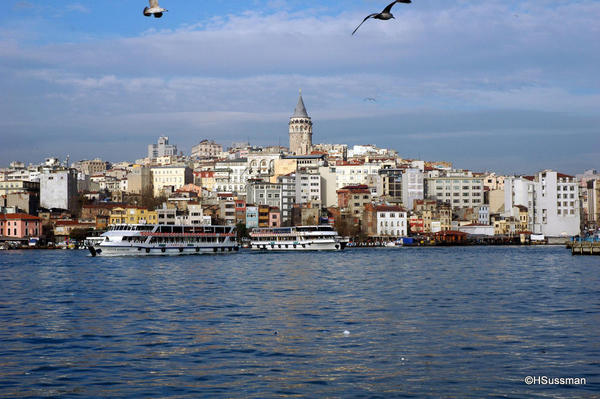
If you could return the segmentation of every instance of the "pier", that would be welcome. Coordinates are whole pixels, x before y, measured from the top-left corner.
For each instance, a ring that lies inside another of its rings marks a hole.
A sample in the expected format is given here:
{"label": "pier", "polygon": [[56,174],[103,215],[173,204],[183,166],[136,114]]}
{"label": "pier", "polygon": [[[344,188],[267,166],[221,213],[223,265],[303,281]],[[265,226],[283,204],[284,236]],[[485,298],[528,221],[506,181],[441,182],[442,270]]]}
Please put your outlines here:
{"label": "pier", "polygon": [[571,255],[600,255],[600,242],[582,241],[569,243],[571,250]]}

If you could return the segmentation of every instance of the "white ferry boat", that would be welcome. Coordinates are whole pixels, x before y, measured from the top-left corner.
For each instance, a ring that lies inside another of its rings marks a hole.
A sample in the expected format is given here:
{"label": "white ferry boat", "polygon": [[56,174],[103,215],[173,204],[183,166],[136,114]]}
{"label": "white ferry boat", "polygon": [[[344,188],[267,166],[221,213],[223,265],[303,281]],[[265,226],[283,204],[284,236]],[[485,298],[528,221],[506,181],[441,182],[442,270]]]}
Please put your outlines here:
{"label": "white ferry boat", "polygon": [[282,251],[335,250],[343,250],[347,244],[347,240],[339,236],[332,226],[326,225],[317,225],[313,226],[282,227],[278,228],[255,228],[250,234],[251,239],[250,246],[251,250]]}
{"label": "white ferry boat", "polygon": [[101,235],[101,241],[88,246],[91,256],[164,255],[177,255],[211,253],[227,253],[240,250],[236,239],[235,226],[199,226],[177,225],[155,225],[145,224],[129,225],[120,224],[110,226],[109,230]]}

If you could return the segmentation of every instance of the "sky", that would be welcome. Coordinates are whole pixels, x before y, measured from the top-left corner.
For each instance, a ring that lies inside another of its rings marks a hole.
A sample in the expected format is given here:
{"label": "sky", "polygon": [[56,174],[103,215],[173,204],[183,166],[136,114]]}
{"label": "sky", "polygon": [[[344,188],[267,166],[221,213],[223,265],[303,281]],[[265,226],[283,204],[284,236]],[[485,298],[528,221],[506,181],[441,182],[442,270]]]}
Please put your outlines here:
{"label": "sky", "polygon": [[164,134],[186,154],[202,139],[212,139],[224,145],[244,141],[259,145],[288,145],[288,122],[296,104],[299,88],[313,123],[313,143],[371,144],[396,150],[404,158],[452,162],[456,168],[512,174],[529,174],[546,168],[572,174],[600,166],[600,0],[414,0],[412,4],[396,4],[392,9],[395,19],[384,21],[368,19],[353,36],[352,32],[367,14],[381,11],[389,1],[272,0],[218,1],[160,0],[160,5],[168,10],[161,19],[143,17],[142,10],[148,3],[140,0],[69,1],[5,0],[0,20],[0,168],[15,160],[33,164],[52,156],[73,161],[98,157],[113,162],[139,159],[147,155],[147,146]]}

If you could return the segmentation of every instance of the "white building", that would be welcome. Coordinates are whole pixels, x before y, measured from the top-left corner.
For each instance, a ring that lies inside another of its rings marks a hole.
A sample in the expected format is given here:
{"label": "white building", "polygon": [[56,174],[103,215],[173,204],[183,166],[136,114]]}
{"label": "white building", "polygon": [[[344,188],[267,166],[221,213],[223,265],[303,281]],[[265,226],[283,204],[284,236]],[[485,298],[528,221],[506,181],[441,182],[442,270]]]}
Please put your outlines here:
{"label": "white building", "polygon": [[213,188],[217,193],[223,193],[227,192],[232,193],[246,193],[246,188],[249,175],[248,173],[247,158],[240,158],[236,159],[231,159],[223,161],[219,161],[215,163],[214,172],[214,178],[215,180]]}
{"label": "white building", "polygon": [[73,169],[40,174],[40,206],[47,209],[56,208],[69,210],[73,212],[76,207],[78,198],[77,187],[77,171]]}
{"label": "white building", "polygon": [[148,159],[155,159],[160,157],[169,156],[173,156],[177,155],[177,146],[169,144],[169,138],[166,136],[161,136],[158,140],[157,144],[152,144],[148,145]]}
{"label": "white building", "polygon": [[187,224],[192,225],[211,225],[211,217],[203,214],[203,210],[201,204],[190,204],[187,206],[188,214]]}
{"label": "white building", "polygon": [[282,202],[281,203],[282,195],[282,185],[278,183],[272,183],[261,181],[255,181],[257,182],[252,182],[247,185],[247,194],[246,201],[248,204],[263,205],[269,205],[269,206],[281,208]]}
{"label": "white building", "polygon": [[407,213],[403,208],[396,206],[391,206],[379,205],[374,208],[376,212],[377,234],[379,236],[386,236],[399,237],[407,235],[407,227],[408,223],[407,218]]}
{"label": "white building", "polygon": [[318,172],[321,177],[321,206],[326,208],[330,207],[337,206],[338,202],[338,199],[336,191],[337,189],[337,175],[335,166],[322,166],[318,168]]}
{"label": "white building", "polygon": [[485,204],[483,204],[477,208],[478,214],[478,223],[482,225],[489,225],[490,223],[490,209],[489,205]]}
{"label": "white building", "polygon": [[549,170],[545,170],[532,177],[506,177],[505,182],[505,207],[508,216],[518,217],[520,215],[513,214],[517,205],[528,207],[528,228],[535,234],[541,234],[551,237],[578,235],[580,231],[580,218],[579,187],[574,177]]}
{"label": "white building", "polygon": [[312,207],[319,208],[321,207],[321,177],[318,173],[318,169],[312,173],[296,172],[296,203],[301,204],[312,204]]}
{"label": "white building", "polygon": [[405,170],[402,176],[402,200],[405,207],[410,210],[414,209],[414,200],[420,200],[424,199],[424,176],[422,171],[417,168],[410,168]]}
{"label": "white building", "polygon": [[[363,185],[368,185],[369,181],[369,177],[377,177],[382,164],[376,163],[350,162],[340,162],[335,167],[335,171],[337,176],[336,181],[336,190],[340,189],[346,186]],[[377,187],[373,187],[376,193]]]}
{"label": "white building", "polygon": [[275,161],[281,158],[281,154],[257,153],[248,153],[247,158],[248,178],[268,178],[274,175],[275,169]]}
{"label": "white building", "polygon": [[164,193],[171,193],[187,184],[193,183],[193,172],[188,166],[166,166],[164,167],[155,167],[151,168],[153,187],[153,195],[156,197]]}
{"label": "white building", "polygon": [[354,157],[360,157],[368,155],[391,156],[396,156],[397,152],[393,150],[388,149],[384,149],[376,147],[375,145],[368,144],[366,145],[355,145],[350,149],[347,150],[347,155],[349,158]]}
{"label": "white building", "polygon": [[425,198],[441,201],[450,205],[452,209],[459,208],[473,208],[484,204],[483,197],[483,182],[481,178],[477,177],[463,175],[461,176],[447,176],[431,178],[425,178]]}
{"label": "white building", "polygon": [[191,156],[194,158],[215,158],[220,156],[223,151],[223,145],[218,144],[211,140],[210,141],[205,139],[198,144],[192,147]]}

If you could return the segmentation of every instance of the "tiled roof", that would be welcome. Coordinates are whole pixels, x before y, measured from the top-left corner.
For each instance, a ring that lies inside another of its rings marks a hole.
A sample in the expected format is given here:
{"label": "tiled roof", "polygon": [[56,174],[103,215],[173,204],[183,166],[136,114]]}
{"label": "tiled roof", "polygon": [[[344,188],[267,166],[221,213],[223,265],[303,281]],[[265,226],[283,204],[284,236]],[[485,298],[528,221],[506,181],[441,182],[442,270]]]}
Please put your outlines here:
{"label": "tiled roof", "polygon": [[560,178],[569,178],[571,179],[575,177],[573,176],[560,173],[557,172],[557,177]]}
{"label": "tiled roof", "polygon": [[375,210],[379,212],[403,212],[405,211],[403,207],[398,206],[382,205],[378,205],[374,207]]}
{"label": "tiled roof", "polygon": [[0,214],[0,220],[41,220],[41,218],[32,215],[21,213],[16,213],[14,214]]}

